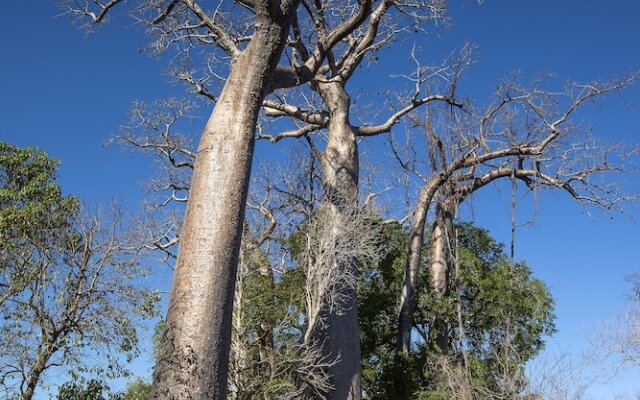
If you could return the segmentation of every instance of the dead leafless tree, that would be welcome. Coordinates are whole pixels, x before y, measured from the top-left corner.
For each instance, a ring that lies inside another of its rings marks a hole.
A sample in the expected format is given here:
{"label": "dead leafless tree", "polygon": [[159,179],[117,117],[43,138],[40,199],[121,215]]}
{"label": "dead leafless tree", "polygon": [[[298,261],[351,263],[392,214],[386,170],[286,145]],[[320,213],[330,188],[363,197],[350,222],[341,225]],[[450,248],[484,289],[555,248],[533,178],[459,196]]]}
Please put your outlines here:
{"label": "dead leafless tree", "polygon": [[626,367],[640,368],[640,308],[637,303],[630,304],[622,313],[608,320],[601,322],[593,334],[588,339],[593,350],[600,360],[601,364],[607,366],[607,368],[612,375],[616,375],[620,370]]}
{"label": "dead leafless tree", "polygon": [[585,398],[589,389],[602,378],[594,369],[596,359],[591,356],[575,356],[566,351],[558,350],[538,357],[528,364],[525,393],[532,399],[569,400],[576,400]]}

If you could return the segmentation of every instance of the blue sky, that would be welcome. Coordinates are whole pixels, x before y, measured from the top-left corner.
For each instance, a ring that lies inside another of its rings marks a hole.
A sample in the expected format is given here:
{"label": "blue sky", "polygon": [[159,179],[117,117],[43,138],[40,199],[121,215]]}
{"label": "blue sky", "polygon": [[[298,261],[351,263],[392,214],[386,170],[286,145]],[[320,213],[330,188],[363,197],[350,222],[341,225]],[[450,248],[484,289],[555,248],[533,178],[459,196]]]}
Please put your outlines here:
{"label": "blue sky", "polygon": [[[106,202],[117,197],[133,208],[140,199],[142,183],[153,173],[146,159],[105,144],[127,120],[127,111],[133,100],[151,100],[184,93],[182,85],[169,83],[165,72],[166,60],[149,58],[139,51],[145,42],[140,30],[126,20],[115,21],[99,33],[88,36],[73,27],[67,18],[56,18],[55,3],[32,0],[5,0],[0,19],[0,140],[23,146],[38,146],[61,160],[60,177],[64,190],[93,201]],[[461,91],[467,96],[480,99],[487,98],[501,78],[519,69],[526,75],[547,71],[555,73],[561,79],[589,80],[616,76],[640,67],[640,23],[640,2],[628,0],[602,1],[560,1],[488,0],[479,5],[472,0],[451,6],[452,26],[418,45],[436,61],[444,53],[468,41],[477,44],[479,59],[462,82]],[[634,250],[640,245],[639,212],[636,208],[627,216],[594,212],[591,217],[562,193],[548,194],[541,197],[536,224],[518,231],[517,257],[526,260],[537,276],[547,283],[556,299],[559,333],[553,341],[561,348],[582,349],[584,333],[597,321],[612,315],[624,307],[629,288],[623,277],[640,269],[640,262]],[[625,92],[624,100],[614,97],[580,115],[593,126],[595,133],[613,141],[640,142],[640,86]],[[508,193],[501,194],[485,190],[474,202],[473,217],[479,225],[489,228],[495,237],[506,243],[509,237]],[[630,374],[615,382],[593,391],[594,398],[608,398],[616,392],[640,390],[640,377]],[[385,80],[391,68],[407,59],[405,54],[392,54],[370,71],[367,80],[375,76]],[[271,146],[258,146],[257,160],[280,157],[284,149]],[[521,210],[523,219],[533,211],[526,207]],[[627,184],[639,188],[639,180],[632,180]],[[356,80],[353,85],[360,85],[365,80]]]}

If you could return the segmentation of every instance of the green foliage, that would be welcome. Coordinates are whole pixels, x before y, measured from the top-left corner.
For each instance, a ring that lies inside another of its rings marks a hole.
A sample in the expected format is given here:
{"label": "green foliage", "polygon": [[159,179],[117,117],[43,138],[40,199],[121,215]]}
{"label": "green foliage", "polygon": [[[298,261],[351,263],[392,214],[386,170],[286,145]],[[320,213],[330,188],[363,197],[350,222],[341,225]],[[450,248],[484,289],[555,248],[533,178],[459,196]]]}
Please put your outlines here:
{"label": "green foliage", "polygon": [[[462,351],[466,352],[469,360],[470,378],[474,385],[496,391],[506,362],[510,375],[518,375],[525,362],[535,356],[544,347],[544,337],[555,332],[553,308],[554,304],[549,292],[542,282],[532,277],[530,269],[523,263],[512,264],[505,254],[502,246],[489,236],[488,232],[463,223],[458,228],[460,276],[456,287],[455,279],[451,279],[450,295],[444,298],[437,296],[430,283],[427,269],[423,269],[419,278],[419,299],[415,315],[414,348],[408,356],[395,354],[398,295],[400,291],[406,257],[406,235],[400,227],[386,227],[386,239],[389,244],[387,254],[378,265],[368,265],[363,271],[359,291],[359,310],[363,364],[363,383],[368,397],[378,399],[416,398],[421,399],[450,399],[452,394],[443,382],[442,367],[432,361],[440,357],[433,342],[438,333],[447,332],[451,344],[448,359],[458,366],[462,363]],[[464,342],[460,344],[457,314],[457,295],[459,291],[465,336]],[[504,346],[508,336],[508,351]]]}
{"label": "green foliage", "polygon": [[[43,151],[32,148],[22,149],[0,142],[0,313],[3,317],[0,321],[0,397],[29,396],[51,367],[68,371],[75,383],[83,376],[97,376],[103,379],[127,376],[126,364],[138,354],[138,332],[141,320],[155,316],[158,294],[138,281],[145,271],[137,262],[139,252],[132,237],[122,223],[122,217],[116,208],[110,215],[80,213],[79,201],[72,197],[65,197],[56,181],[57,161],[46,156]],[[97,392],[97,384],[93,383],[84,389]]]}
{"label": "green foliage", "polygon": [[127,388],[124,393],[120,394],[118,400],[151,400],[151,390],[152,388],[150,383],[140,378],[138,378],[133,380],[128,383]]}
{"label": "green foliage", "polygon": [[410,398],[410,391],[403,391],[413,386],[405,383],[415,381],[413,364],[414,360],[409,358],[395,359],[395,348],[398,298],[401,288],[407,249],[406,234],[400,225],[385,225],[383,229],[383,236],[387,244],[386,253],[377,264],[370,264],[362,266],[361,281],[358,288],[359,301],[358,305],[362,359],[362,369],[363,385],[367,394],[372,398],[381,399],[389,398],[387,391],[403,376],[404,384],[400,386],[393,392],[393,396],[404,396],[401,398]]}
{"label": "green foliage", "polygon": [[286,398],[296,390],[296,378],[295,371],[298,366],[298,346],[302,330],[300,319],[303,301],[304,274],[298,269],[288,269],[274,274],[266,254],[259,248],[251,245],[243,247],[239,268],[234,309],[234,324],[230,374],[237,387],[231,387],[238,399],[275,399]]}
{"label": "green foliage", "polygon": [[101,381],[93,379],[88,381],[85,385],[73,382],[68,382],[61,386],[57,396],[57,400],[108,400],[104,393],[107,389],[106,385]]}
{"label": "green foliage", "polygon": [[[420,271],[413,349],[408,355],[396,354],[397,310],[407,252],[407,233],[401,225],[385,224],[380,227],[384,253],[378,261],[365,261],[360,264],[360,278],[358,286],[358,305],[361,340],[363,388],[367,398],[386,400],[407,399],[448,400],[455,397],[445,373],[458,374],[453,380],[460,379],[464,349],[469,360],[469,384],[486,391],[499,391],[505,362],[510,375],[518,376],[525,362],[538,353],[544,345],[544,337],[554,332],[553,300],[543,283],[532,277],[530,269],[523,263],[513,265],[504,253],[503,248],[483,230],[468,224],[458,226],[460,278],[451,280],[450,295],[440,298],[431,286],[427,268]],[[304,330],[304,290],[305,280],[303,252],[304,244],[303,224],[298,231],[280,242],[294,262],[287,269],[271,276],[268,256],[260,249],[245,245],[242,255],[235,318],[239,318],[234,334],[231,374],[235,383],[234,396],[240,399],[289,399],[296,388],[297,369],[300,363],[299,343]],[[448,333],[451,351],[445,358],[435,350],[434,339],[441,332]],[[461,343],[457,316],[458,292],[460,296],[465,338]],[[265,328],[274,335],[271,353],[266,338]],[[423,260],[430,259],[426,244]],[[508,336],[509,346],[503,346]]]}
{"label": "green foliage", "polygon": [[64,247],[68,241],[73,241],[78,239],[69,235],[73,217],[78,209],[78,200],[70,196],[64,197],[56,180],[57,160],[47,157],[44,152],[32,147],[22,149],[0,141],[0,306],[9,297],[23,290],[30,281],[42,273],[41,255],[49,256],[48,251],[51,247]]}
{"label": "green foliage", "polygon": [[84,384],[76,382],[68,382],[59,387],[58,391],[57,400],[151,400],[151,384],[140,378],[136,378],[128,383],[125,391],[121,393],[111,393],[110,389],[103,381],[95,379],[90,379]]}

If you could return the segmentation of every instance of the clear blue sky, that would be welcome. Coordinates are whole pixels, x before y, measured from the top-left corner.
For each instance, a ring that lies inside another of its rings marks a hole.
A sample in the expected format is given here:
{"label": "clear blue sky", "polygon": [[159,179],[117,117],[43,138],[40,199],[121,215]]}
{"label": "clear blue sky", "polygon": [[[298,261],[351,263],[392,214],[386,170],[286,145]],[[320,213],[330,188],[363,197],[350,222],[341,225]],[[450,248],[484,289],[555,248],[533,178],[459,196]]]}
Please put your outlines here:
{"label": "clear blue sky", "polygon": [[[124,198],[132,207],[140,200],[141,184],[152,173],[147,160],[104,144],[127,119],[126,113],[133,99],[150,100],[184,94],[182,85],[168,83],[164,61],[150,58],[138,51],[145,42],[140,30],[127,21],[112,23],[103,31],[88,37],[73,27],[67,18],[53,18],[58,12],[53,2],[30,0],[4,0],[0,21],[0,139],[22,146],[35,145],[61,160],[61,181],[65,191],[93,200],[107,202],[113,198]],[[612,76],[640,68],[640,2],[630,0],[596,1],[561,1],[487,0],[481,6],[470,0],[451,6],[452,26],[420,45],[427,54],[433,52],[435,61],[443,53],[468,41],[479,45],[479,59],[463,82],[460,90],[470,97],[486,98],[501,78],[519,69],[528,75],[550,70],[559,77],[584,81]],[[581,348],[585,331],[597,321],[613,314],[624,306],[629,289],[623,277],[640,269],[640,262],[635,251],[640,244],[639,211],[633,209],[630,217],[597,213],[591,218],[562,193],[542,196],[536,225],[519,230],[517,255],[532,266],[536,275],[549,285],[556,299],[559,332],[555,339],[560,347]],[[640,141],[640,86],[626,92],[625,98],[630,106],[615,98],[581,115],[594,126],[594,132],[612,140]],[[508,195],[487,193],[479,196],[474,206],[474,218],[479,225],[489,228],[495,237],[506,242],[509,236]],[[594,398],[608,398],[616,391],[640,390],[640,378],[631,376],[593,392]],[[256,158],[268,159],[283,150],[261,145]],[[405,54],[383,59],[377,71],[407,59]],[[627,183],[638,187],[638,179]]]}

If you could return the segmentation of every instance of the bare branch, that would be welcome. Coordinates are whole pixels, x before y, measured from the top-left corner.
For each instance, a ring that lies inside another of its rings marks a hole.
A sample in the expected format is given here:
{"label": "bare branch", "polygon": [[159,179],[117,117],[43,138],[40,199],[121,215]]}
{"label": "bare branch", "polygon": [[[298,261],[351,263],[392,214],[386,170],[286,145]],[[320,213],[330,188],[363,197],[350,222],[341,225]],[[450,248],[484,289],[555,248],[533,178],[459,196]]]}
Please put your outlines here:
{"label": "bare branch", "polygon": [[276,143],[281,140],[287,138],[295,138],[306,137],[310,133],[323,129],[323,126],[319,125],[313,125],[309,124],[311,125],[306,125],[296,130],[292,131],[288,131],[282,132],[276,135],[273,135],[258,133],[257,138],[260,139],[264,139],[268,140],[272,143]]}
{"label": "bare branch", "polygon": [[[99,24],[104,21],[111,9],[120,3],[124,3],[125,0],[110,0],[107,2],[101,2],[96,0],[92,2],[88,1],[74,0],[63,1],[62,6],[67,9],[66,14],[70,14],[87,17],[95,24]],[[95,5],[96,9],[92,9],[91,2]]]}
{"label": "bare branch", "polygon": [[413,100],[410,104],[392,115],[382,124],[374,126],[366,126],[357,128],[357,132],[358,136],[374,136],[383,133],[389,132],[393,126],[399,122],[402,117],[421,106],[434,101],[441,101],[455,107],[462,108],[463,104],[457,102],[453,99],[447,96],[441,95],[431,95],[417,100]]}
{"label": "bare branch", "polygon": [[360,0],[358,9],[351,17],[343,21],[329,33],[319,40],[306,62],[300,66],[286,67],[279,65],[274,73],[272,83],[272,88],[284,88],[296,86],[313,79],[327,56],[333,47],[345,38],[362,24],[370,14],[372,2],[371,0]]}
{"label": "bare branch", "polygon": [[325,127],[328,125],[329,117],[328,113],[326,111],[318,112],[312,112],[301,109],[295,105],[285,104],[269,100],[265,100],[262,104],[263,108],[265,111],[266,115],[271,117],[288,116],[295,118],[306,123]]}

